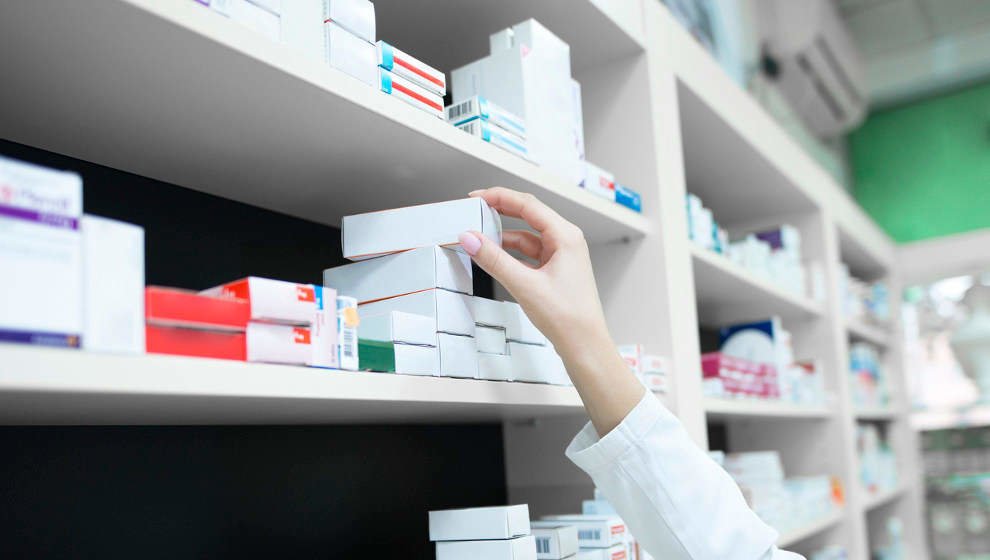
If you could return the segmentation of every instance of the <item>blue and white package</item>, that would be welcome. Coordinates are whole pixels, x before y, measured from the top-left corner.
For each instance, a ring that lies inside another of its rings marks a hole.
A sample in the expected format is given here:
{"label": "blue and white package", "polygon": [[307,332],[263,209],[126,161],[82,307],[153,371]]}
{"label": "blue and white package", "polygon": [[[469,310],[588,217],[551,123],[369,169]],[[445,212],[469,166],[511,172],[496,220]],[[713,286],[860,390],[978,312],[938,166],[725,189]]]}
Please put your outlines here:
{"label": "blue and white package", "polygon": [[473,96],[445,108],[447,121],[456,126],[478,119],[483,120],[500,128],[522,139],[526,138],[526,131],[525,120],[511,113],[480,96]]}
{"label": "blue and white package", "polygon": [[490,125],[489,123],[481,119],[475,119],[457,126],[457,128],[503,149],[526,159],[528,159],[528,152],[525,140],[503,130],[499,127]]}
{"label": "blue and white package", "polygon": [[620,204],[638,212],[642,212],[641,198],[639,193],[619,183],[615,183],[615,201]]}

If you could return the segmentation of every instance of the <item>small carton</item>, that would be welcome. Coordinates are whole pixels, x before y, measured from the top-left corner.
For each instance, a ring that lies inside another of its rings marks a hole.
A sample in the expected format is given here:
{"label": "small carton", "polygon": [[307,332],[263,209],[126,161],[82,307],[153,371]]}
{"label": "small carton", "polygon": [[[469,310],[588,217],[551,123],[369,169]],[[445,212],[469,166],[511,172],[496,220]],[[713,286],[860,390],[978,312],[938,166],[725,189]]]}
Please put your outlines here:
{"label": "small carton", "polygon": [[431,541],[482,540],[493,539],[507,539],[530,534],[529,507],[525,504],[518,505],[483,507],[429,511],[429,537]]}
{"label": "small carton", "polygon": [[338,342],[338,327],[336,303],[337,299],[337,291],[331,288],[315,286],[316,309],[313,321],[310,326],[312,348],[313,352],[311,361],[307,365],[314,367],[335,369],[339,367]]}
{"label": "small carton", "polygon": [[[376,39],[376,18],[374,4],[368,0],[323,0],[323,18],[324,22],[330,21],[334,22],[352,34],[368,43],[373,44]],[[300,0],[289,0],[295,2]]]}
{"label": "small carton", "polygon": [[244,332],[251,317],[251,307],[247,300],[238,298],[209,296],[191,291],[172,288],[150,286],[145,289],[145,317],[148,324],[159,326],[221,331]]}
{"label": "small carton", "polygon": [[446,79],[444,73],[395,48],[387,42],[379,40],[377,44],[378,56],[378,65],[383,68],[424,88],[436,95],[443,97],[446,93]]}
{"label": "small carton", "polygon": [[544,516],[543,520],[563,522],[577,526],[579,543],[581,548],[606,548],[618,545],[624,545],[627,537],[627,530],[625,524],[620,518],[610,515],[596,515],[569,514],[561,515]]}
{"label": "small carton", "polygon": [[436,543],[436,560],[537,560],[535,539],[532,535],[528,535],[505,540],[446,541]]}
{"label": "small carton", "polygon": [[637,212],[642,212],[642,204],[640,194],[632,189],[621,184],[615,182],[615,201],[620,204]]}
{"label": "small carton", "polygon": [[332,67],[348,74],[372,87],[377,87],[379,80],[377,61],[377,53],[375,45],[364,40],[352,34],[332,21],[327,21],[324,25],[324,50],[326,62]]}
{"label": "small carton", "polygon": [[322,62],[326,62],[326,48],[324,35],[326,31],[323,15],[323,0],[289,0],[284,3],[281,12],[281,39],[283,43],[303,53],[312,59]]}
{"label": "small carton", "polygon": [[160,326],[150,324],[145,327],[146,351],[152,353],[235,360],[242,361],[246,360],[246,335],[241,332],[224,332]]}
{"label": "small carton", "polygon": [[457,128],[475,137],[490,143],[528,160],[528,148],[525,140],[510,133],[481,119],[475,119],[456,126]]}
{"label": "small carton", "polygon": [[583,548],[574,556],[573,560],[632,560],[627,552],[626,545],[622,544],[618,544],[611,547],[605,548]]}
{"label": "small carton", "polygon": [[362,338],[359,342],[360,369],[372,371],[412,375],[440,376],[440,356],[439,349],[435,346],[422,346],[366,339]]}
{"label": "small carton", "polygon": [[513,380],[525,382],[550,384],[568,386],[571,382],[563,363],[552,346],[543,346],[520,343],[509,341],[508,350],[512,362]]}
{"label": "small carton", "polygon": [[582,515],[609,515],[616,516],[618,515],[612,504],[605,499],[599,499],[598,498],[591,500],[582,500]]}
{"label": "small carton", "polygon": [[474,317],[477,325],[506,329],[509,323],[509,316],[512,311],[509,306],[504,302],[485,298],[478,296],[473,296],[471,302]]}
{"label": "small carton", "polygon": [[616,200],[615,193],[615,185],[614,176],[609,172],[604,170],[588,161],[584,161],[585,171],[584,181],[582,185],[586,190],[603,198],[614,201]]}
{"label": "small carton", "polygon": [[518,303],[512,302],[505,302],[507,315],[506,334],[508,340],[527,344],[542,345],[548,344],[548,340],[535,326],[530,320]]}
{"label": "small carton", "polygon": [[336,299],[337,338],[336,352],[338,367],[343,370],[355,371],[359,368],[358,339],[358,329],[360,322],[357,301],[354,297],[338,295]]}
{"label": "small carton", "polygon": [[476,325],[475,330],[475,336],[479,353],[496,354],[507,354],[507,348],[506,331],[502,328]]}
{"label": "small carton", "polygon": [[96,216],[84,215],[80,224],[83,239],[84,291],[84,313],[85,325],[82,340],[83,350],[124,353],[141,353],[145,352],[144,271],[144,229],[135,225]]}
{"label": "small carton", "polygon": [[317,297],[316,290],[321,287],[310,284],[301,284],[257,277],[249,277],[199,292],[203,295],[213,297],[231,297],[248,301],[250,306],[250,317],[252,321],[308,326],[313,320],[317,306]]}
{"label": "small carton", "polygon": [[459,247],[458,235],[471,229],[486,235],[500,246],[502,229],[500,215],[481,198],[461,199],[347,216],[342,219],[342,239],[343,257],[356,261],[417,248],[438,245]]}
{"label": "small carton", "polygon": [[368,340],[434,347],[438,345],[436,322],[432,317],[397,311],[393,311],[380,314],[362,317],[359,332],[361,340]]}
{"label": "small carton", "polygon": [[446,247],[431,246],[402,252],[331,268],[324,271],[324,284],[356,298],[360,304],[435,288],[442,288],[450,291],[471,294],[473,290],[473,282],[471,260],[466,253]]}
{"label": "small carton", "polygon": [[448,121],[455,126],[477,119],[482,120],[503,130],[524,141],[526,134],[525,120],[520,117],[511,113],[483,97],[475,95],[446,107],[445,114]]}
{"label": "small carton", "polygon": [[514,381],[512,357],[509,355],[479,353],[477,357],[478,361],[479,379],[495,381]]}
{"label": "small carton", "polygon": [[262,0],[258,2],[253,2],[246,0],[210,0],[211,8],[246,27],[263,35],[273,41],[279,41],[281,36],[280,17],[278,13],[269,10],[261,6]]}
{"label": "small carton", "polygon": [[252,322],[247,325],[246,336],[247,352],[246,359],[250,362],[260,362],[286,364],[306,365],[312,360],[314,355],[310,329],[306,327],[265,323]]}
{"label": "small carton", "polygon": [[478,378],[478,351],[475,339],[470,336],[457,335],[445,333],[438,333],[438,339],[440,355],[440,375],[445,377],[468,378],[474,379]]}
{"label": "small carton", "polygon": [[566,558],[579,552],[577,527],[573,525],[557,524],[556,526],[548,527],[534,525],[532,529],[536,542],[537,560],[558,560]]}
{"label": "small carton", "polygon": [[469,336],[474,336],[475,328],[470,302],[472,296],[437,288],[367,303],[359,306],[360,317],[363,317],[398,311],[431,317],[434,322],[434,331]]}
{"label": "small carton", "polygon": [[401,76],[379,67],[378,69],[380,90],[426,112],[439,118],[443,118],[443,98],[436,94],[424,88]]}

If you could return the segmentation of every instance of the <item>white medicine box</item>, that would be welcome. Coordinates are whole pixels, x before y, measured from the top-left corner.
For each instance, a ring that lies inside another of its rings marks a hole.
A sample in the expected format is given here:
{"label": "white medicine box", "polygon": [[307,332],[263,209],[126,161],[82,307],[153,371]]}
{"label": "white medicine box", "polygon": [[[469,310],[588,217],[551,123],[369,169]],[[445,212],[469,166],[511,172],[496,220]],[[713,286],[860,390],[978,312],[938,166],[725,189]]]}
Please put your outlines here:
{"label": "white medicine box", "polygon": [[450,248],[431,246],[352,263],[324,270],[324,285],[333,287],[341,293],[357,298],[359,304],[435,288],[467,294],[471,294],[473,289],[472,268],[470,258],[466,253]]}
{"label": "white medicine box", "polygon": [[429,511],[429,536],[431,541],[448,541],[506,539],[530,534],[529,509],[527,503],[518,505],[483,507]]}
{"label": "white medicine box", "polygon": [[84,215],[81,222],[84,264],[84,307],[85,327],[82,340],[83,348],[90,351],[127,353],[143,353],[145,349],[144,230],[139,226],[96,216]]}

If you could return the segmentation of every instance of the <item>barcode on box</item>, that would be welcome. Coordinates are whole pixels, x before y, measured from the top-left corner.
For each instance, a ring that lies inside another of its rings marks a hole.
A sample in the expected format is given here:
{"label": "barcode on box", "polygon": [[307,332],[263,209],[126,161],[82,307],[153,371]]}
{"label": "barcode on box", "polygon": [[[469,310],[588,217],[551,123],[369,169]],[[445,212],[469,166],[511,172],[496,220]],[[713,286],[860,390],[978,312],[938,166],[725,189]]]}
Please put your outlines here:
{"label": "barcode on box", "polygon": [[578,535],[579,540],[586,541],[588,540],[595,541],[601,540],[601,529],[580,529]]}
{"label": "barcode on box", "polygon": [[449,108],[447,116],[448,120],[455,119],[461,115],[473,112],[474,99],[470,99]]}
{"label": "barcode on box", "polygon": [[536,537],[536,543],[537,553],[550,553],[550,536],[545,536],[543,537]]}
{"label": "barcode on box", "polygon": [[475,127],[479,126],[478,121],[472,121],[472,122],[459,126],[460,129],[472,135],[476,135],[478,132]]}
{"label": "barcode on box", "polygon": [[344,350],[344,356],[350,358],[354,357],[354,350],[356,346],[354,342],[355,329],[351,328],[344,328],[342,331],[342,347]]}

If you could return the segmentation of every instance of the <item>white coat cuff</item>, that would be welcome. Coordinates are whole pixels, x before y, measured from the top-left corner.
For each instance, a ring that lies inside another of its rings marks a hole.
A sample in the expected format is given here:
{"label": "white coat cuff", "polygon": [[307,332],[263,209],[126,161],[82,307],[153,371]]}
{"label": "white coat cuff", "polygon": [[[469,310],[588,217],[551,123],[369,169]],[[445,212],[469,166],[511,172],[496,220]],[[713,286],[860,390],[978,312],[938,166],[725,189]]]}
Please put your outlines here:
{"label": "white coat cuff", "polygon": [[664,411],[663,406],[653,393],[645,391],[643,398],[626,416],[621,423],[600,439],[590,421],[573,439],[565,451],[568,458],[591,476],[603,469],[611,467],[614,462],[638,442],[642,440],[660,418]]}

